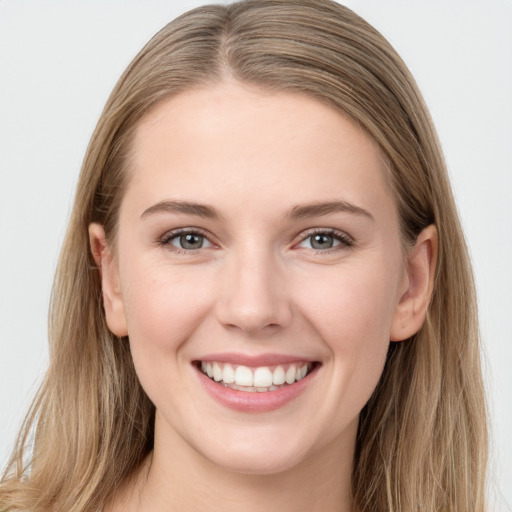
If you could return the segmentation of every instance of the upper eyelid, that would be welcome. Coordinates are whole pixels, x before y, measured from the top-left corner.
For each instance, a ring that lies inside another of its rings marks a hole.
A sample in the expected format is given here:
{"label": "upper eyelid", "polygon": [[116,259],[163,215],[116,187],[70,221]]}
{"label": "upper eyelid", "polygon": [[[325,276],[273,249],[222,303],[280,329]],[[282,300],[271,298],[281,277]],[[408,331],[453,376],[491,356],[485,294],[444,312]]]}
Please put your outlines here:
{"label": "upper eyelid", "polygon": [[354,243],[353,237],[344,231],[339,230],[334,228],[311,228],[311,229],[303,231],[298,235],[299,241],[302,241],[313,235],[318,234],[326,234],[343,239],[352,243]]}
{"label": "upper eyelid", "polygon": [[[325,257],[330,256],[344,254],[356,247],[354,239],[345,232],[332,228],[314,228],[303,233],[298,241],[294,243],[292,249],[296,250],[300,250],[302,249],[316,255]],[[328,248],[321,249],[310,247],[301,247],[301,244],[316,234],[324,234],[330,236],[336,239],[338,243]]]}
{"label": "upper eyelid", "polygon": [[162,241],[169,240],[183,234],[197,234],[206,238],[212,243],[214,243],[212,240],[212,235],[200,228],[196,227],[188,227],[184,228],[180,228],[168,231],[158,238]]}
{"label": "upper eyelid", "polygon": [[[180,228],[168,231],[163,235],[157,239],[157,245],[177,255],[194,255],[206,249],[217,248],[218,246],[209,234],[200,228],[190,227],[185,228]],[[195,234],[200,236],[207,240],[210,246],[194,249],[186,249],[175,246],[171,241],[179,237],[188,234]]]}
{"label": "upper eyelid", "polygon": [[[355,243],[353,237],[344,231],[333,228],[325,228],[317,227],[304,230],[294,237],[293,246],[316,234],[327,234],[338,238],[345,242]],[[193,226],[180,228],[170,230],[163,234],[159,239],[160,242],[166,242],[180,235],[189,233],[193,234],[197,234],[206,238],[213,246],[219,246],[220,244],[212,234],[201,228]]]}

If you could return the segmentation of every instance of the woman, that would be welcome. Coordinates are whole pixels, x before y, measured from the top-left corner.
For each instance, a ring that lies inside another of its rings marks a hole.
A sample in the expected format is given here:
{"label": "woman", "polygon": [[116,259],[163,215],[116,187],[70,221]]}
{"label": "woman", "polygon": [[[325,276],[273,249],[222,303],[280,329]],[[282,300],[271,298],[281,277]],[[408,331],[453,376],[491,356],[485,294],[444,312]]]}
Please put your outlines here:
{"label": "woman", "polygon": [[[435,132],[415,83],[397,54],[377,32],[349,10],[327,0],[295,2],[252,0],[223,7],[205,7],[186,14],[159,32],[128,67],[108,101],[87,152],[54,288],[50,369],[0,487],[0,508],[10,510],[175,510],[253,508],[316,510],[483,510],[486,433],[472,278],[467,254]],[[26,467],[23,461],[32,428],[35,432],[32,460]]]}

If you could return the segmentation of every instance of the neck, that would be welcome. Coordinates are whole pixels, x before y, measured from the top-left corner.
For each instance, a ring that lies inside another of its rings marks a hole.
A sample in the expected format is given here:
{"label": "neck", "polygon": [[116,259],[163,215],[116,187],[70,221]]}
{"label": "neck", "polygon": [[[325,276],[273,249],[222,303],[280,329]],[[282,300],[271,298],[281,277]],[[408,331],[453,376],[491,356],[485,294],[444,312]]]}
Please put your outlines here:
{"label": "neck", "polygon": [[159,437],[158,428],[155,434],[155,449],[133,478],[124,487],[122,498],[113,500],[119,505],[105,509],[110,512],[150,510],[154,512],[175,512],[185,510],[221,510],[225,512],[254,512],[264,510],[278,510],[282,512],[290,512],[320,510],[324,512],[354,512],[351,494],[351,477],[357,423],[350,426],[350,436],[346,432],[342,439],[336,439],[289,469],[271,474],[244,474],[220,467],[201,455],[181,439],[170,439],[167,432],[164,440]]}

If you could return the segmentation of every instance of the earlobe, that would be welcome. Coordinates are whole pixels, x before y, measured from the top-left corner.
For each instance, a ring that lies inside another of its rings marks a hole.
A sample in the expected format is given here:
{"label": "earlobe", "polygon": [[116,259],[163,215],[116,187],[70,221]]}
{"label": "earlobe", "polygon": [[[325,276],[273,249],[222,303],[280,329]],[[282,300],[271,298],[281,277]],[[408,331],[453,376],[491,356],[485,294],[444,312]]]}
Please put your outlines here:
{"label": "earlobe", "polygon": [[93,223],[89,225],[89,236],[91,251],[96,264],[100,273],[102,292],[106,321],[108,327],[112,333],[120,337],[128,335],[124,304],[124,302],[121,291],[118,267],[117,262],[107,241],[103,226],[97,223]]}
{"label": "earlobe", "polygon": [[408,250],[406,264],[406,274],[407,286],[398,303],[392,322],[390,336],[390,341],[402,341],[408,339],[419,331],[424,322],[433,291],[434,280],[438,249],[438,235],[435,225],[428,225],[418,236],[414,246]]}

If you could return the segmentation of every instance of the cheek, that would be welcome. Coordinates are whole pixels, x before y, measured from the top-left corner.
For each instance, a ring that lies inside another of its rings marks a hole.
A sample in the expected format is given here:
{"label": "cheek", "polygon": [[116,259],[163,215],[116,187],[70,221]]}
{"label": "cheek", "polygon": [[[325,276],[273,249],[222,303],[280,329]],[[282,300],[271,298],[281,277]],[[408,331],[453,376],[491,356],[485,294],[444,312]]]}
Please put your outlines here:
{"label": "cheek", "polygon": [[190,273],[185,274],[178,269],[153,265],[149,262],[136,268],[132,267],[124,274],[130,278],[124,282],[123,293],[131,351],[140,381],[155,380],[164,372],[170,379],[168,364],[179,356],[181,347],[193,334],[209,309],[210,298],[208,289],[204,287],[197,289],[202,277],[191,280]]}
{"label": "cheek", "polygon": [[303,308],[304,315],[319,334],[331,354],[330,363],[326,369],[331,373],[330,379],[333,391],[330,395],[348,406],[338,414],[357,414],[370,397],[382,373],[389,345],[391,324],[398,298],[398,272],[387,265],[376,265],[355,266],[325,280],[304,294]]}
{"label": "cheek", "polygon": [[354,265],[326,275],[311,286],[301,292],[303,309],[310,320],[329,342],[333,350],[347,348],[357,349],[373,342],[389,342],[391,322],[398,302],[398,272],[386,266],[375,265]]}

